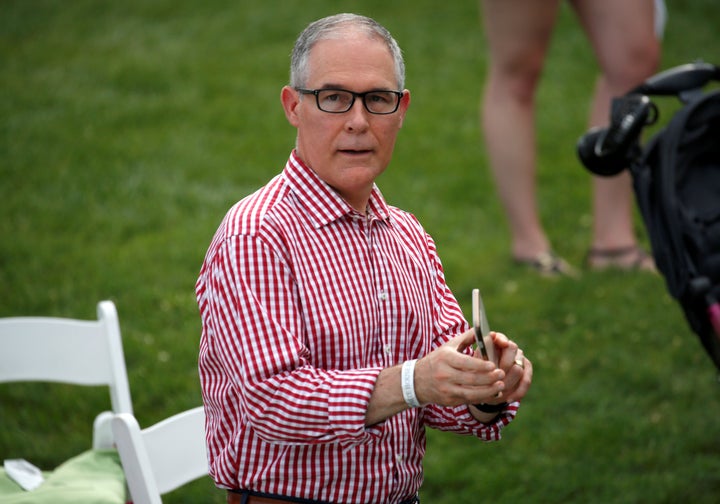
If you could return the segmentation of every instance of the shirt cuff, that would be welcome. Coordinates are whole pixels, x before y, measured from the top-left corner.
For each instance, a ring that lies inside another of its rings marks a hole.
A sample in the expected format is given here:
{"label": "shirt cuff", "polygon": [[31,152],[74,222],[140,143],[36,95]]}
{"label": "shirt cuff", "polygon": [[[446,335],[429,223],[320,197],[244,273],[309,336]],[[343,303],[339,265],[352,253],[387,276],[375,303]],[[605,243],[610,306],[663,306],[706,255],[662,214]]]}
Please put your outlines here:
{"label": "shirt cuff", "polygon": [[470,428],[475,436],[485,441],[499,441],[501,438],[501,431],[506,426],[514,419],[520,406],[520,402],[512,402],[505,407],[492,422],[488,423],[481,422],[473,417],[468,408],[466,418],[473,424]]}
{"label": "shirt cuff", "polygon": [[382,431],[382,423],[371,427],[365,427],[365,420],[371,395],[372,395],[378,377],[382,369],[378,367],[338,372],[331,383],[328,408],[330,424],[333,428],[340,442],[353,445],[367,443],[379,436]]}

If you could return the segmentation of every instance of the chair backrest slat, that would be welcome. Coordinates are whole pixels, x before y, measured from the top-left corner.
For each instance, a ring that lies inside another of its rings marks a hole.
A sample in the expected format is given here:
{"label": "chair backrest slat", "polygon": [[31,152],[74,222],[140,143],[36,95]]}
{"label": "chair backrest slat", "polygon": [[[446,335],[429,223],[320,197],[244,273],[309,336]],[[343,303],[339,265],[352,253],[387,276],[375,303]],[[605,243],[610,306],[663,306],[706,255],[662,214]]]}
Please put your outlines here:
{"label": "chair backrest slat", "polygon": [[16,317],[0,318],[0,382],[36,381],[64,383],[91,386],[107,385],[110,389],[113,413],[127,412],[132,413],[132,405],[116,309],[112,301],[102,301],[97,306],[98,320],[93,321],[50,317]]}
{"label": "chair backrest slat", "polygon": [[132,499],[135,504],[162,504],[161,496],[183,485],[208,474],[208,463],[204,431],[205,416],[203,407],[197,407],[177,414],[142,430],[134,416],[130,414],[120,414],[115,416],[111,424],[116,444],[125,472]]}

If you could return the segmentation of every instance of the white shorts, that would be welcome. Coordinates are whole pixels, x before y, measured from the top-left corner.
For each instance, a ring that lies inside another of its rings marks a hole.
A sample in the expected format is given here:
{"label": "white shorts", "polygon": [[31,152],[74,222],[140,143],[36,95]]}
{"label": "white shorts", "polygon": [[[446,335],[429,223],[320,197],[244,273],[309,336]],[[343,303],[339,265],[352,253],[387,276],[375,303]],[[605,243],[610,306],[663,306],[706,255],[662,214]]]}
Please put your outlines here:
{"label": "white shorts", "polygon": [[658,39],[662,39],[663,37],[666,24],[667,20],[667,11],[666,6],[664,0],[654,0],[655,8],[654,22],[655,26],[655,32]]}

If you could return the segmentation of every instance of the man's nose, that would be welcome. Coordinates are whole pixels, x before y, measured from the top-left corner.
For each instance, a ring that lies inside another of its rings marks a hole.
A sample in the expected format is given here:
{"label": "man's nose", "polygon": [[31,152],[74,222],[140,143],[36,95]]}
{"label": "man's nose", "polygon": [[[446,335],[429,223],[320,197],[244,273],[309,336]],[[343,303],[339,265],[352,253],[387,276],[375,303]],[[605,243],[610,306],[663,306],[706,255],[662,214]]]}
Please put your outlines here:
{"label": "man's nose", "polygon": [[370,114],[365,107],[363,100],[359,97],[357,97],[350,109],[346,112],[348,116],[347,121],[348,128],[355,129],[367,127],[368,123],[368,115]]}

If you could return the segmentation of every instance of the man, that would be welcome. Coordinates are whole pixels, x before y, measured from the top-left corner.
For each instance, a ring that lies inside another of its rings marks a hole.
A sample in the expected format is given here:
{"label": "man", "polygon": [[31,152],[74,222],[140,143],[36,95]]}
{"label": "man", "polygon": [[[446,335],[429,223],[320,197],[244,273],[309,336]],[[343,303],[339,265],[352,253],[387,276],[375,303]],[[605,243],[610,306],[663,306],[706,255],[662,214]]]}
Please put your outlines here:
{"label": "man", "polygon": [[229,210],[210,246],[195,287],[203,324],[199,361],[203,398],[207,415],[207,437],[211,475],[219,487],[229,489],[228,502],[415,503],[421,482],[426,426],[474,436],[487,441],[500,439],[500,430],[511,421],[531,383],[532,366],[515,344],[498,332],[493,335],[499,358],[498,365],[472,355],[473,334],[446,283],[434,243],[412,215],[387,205],[374,182],[389,164],[397,135],[410,103],[410,92],[404,89],[404,65],[398,45],[385,29],[369,18],[344,13],[311,23],[299,37],[292,54],[290,85],[282,88],[281,101],[288,121],[297,129],[297,143],[282,173]]}

